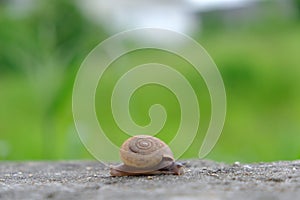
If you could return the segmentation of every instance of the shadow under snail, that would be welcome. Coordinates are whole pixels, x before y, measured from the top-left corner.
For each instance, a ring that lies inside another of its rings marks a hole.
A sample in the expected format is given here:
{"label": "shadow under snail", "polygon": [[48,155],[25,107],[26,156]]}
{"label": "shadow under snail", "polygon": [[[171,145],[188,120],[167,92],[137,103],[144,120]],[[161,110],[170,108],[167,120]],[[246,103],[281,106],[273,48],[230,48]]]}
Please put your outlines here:
{"label": "shadow under snail", "polygon": [[175,162],[171,149],[162,141],[158,138],[146,135],[138,135],[130,138],[123,143],[120,149],[120,156],[123,163],[119,165],[110,167],[110,174],[113,176],[123,176],[144,175],[167,174],[179,175],[183,174],[183,166],[181,163]]}

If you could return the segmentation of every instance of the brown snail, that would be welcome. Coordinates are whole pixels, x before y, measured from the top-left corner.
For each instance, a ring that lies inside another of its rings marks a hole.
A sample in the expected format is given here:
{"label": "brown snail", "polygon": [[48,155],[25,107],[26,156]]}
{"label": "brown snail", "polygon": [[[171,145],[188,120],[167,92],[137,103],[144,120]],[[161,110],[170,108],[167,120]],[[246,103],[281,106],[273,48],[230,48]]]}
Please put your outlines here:
{"label": "brown snail", "polygon": [[120,156],[123,163],[117,166],[111,166],[110,171],[111,176],[119,176],[142,175],[167,174],[179,175],[183,174],[183,164],[175,162],[171,149],[162,141],[158,138],[146,135],[137,135],[126,140],[123,144],[120,149]]}

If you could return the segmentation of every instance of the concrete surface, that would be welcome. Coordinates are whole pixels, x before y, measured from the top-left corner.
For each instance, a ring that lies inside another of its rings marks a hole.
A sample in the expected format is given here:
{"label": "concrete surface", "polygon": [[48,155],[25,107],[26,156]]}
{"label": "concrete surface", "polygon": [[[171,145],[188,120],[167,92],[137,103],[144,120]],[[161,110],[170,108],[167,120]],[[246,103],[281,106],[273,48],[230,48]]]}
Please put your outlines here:
{"label": "concrete surface", "polygon": [[129,199],[164,199],[177,200],[181,199],[196,200],[241,199],[245,200],[256,199],[263,200],[296,199],[300,199],[300,161],[290,161],[269,163],[243,164],[237,163],[230,165],[203,160],[189,160],[186,165],[185,174],[181,176],[166,175],[131,177],[110,177],[108,168],[96,161],[72,161],[50,162],[0,162],[0,199],[83,199],[87,200],[94,199],[110,199],[114,200]]}

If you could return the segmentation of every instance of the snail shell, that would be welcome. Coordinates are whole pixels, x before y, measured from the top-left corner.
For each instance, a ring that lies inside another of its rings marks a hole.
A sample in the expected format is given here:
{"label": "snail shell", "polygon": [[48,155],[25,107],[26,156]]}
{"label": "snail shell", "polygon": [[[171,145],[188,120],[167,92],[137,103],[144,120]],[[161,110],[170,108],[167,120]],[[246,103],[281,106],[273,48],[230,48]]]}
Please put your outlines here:
{"label": "snail shell", "polygon": [[131,175],[154,174],[175,174],[179,175],[183,172],[181,164],[174,161],[173,154],[170,148],[164,142],[157,138],[151,136],[143,135],[139,135],[130,138],[124,142],[120,149],[120,157],[124,164],[116,166],[112,166],[110,172],[112,176],[126,176]]}

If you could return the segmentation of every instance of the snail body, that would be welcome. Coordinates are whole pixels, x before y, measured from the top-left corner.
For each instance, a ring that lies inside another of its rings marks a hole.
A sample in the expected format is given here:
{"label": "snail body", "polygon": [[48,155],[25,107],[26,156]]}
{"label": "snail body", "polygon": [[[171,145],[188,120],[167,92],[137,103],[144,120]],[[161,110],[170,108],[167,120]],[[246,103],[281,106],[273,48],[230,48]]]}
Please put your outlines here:
{"label": "snail body", "polygon": [[175,162],[171,149],[164,142],[157,138],[151,136],[145,135],[137,135],[126,140],[123,144],[120,149],[120,157],[123,162],[124,163],[117,166],[111,166],[110,171],[111,176],[122,176],[139,175],[170,174],[179,175],[183,173],[182,164]]}

